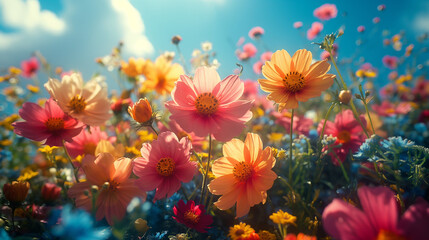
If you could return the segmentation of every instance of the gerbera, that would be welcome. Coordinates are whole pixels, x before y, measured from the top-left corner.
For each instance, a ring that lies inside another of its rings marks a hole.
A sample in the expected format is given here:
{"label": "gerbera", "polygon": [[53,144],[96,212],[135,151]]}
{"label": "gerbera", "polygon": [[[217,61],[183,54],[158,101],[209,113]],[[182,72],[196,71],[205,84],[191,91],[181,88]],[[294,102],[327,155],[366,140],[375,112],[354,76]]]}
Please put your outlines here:
{"label": "gerbera", "polygon": [[64,76],[61,81],[56,79],[50,78],[48,82],[44,84],[45,87],[51,96],[56,100],[63,111],[78,119],[84,123],[92,126],[93,125],[98,126],[104,124],[112,115],[110,112],[110,103],[107,97],[107,89],[99,84],[100,78],[98,77],[92,79],[84,85],[81,75],[77,73],[73,73],[69,76]]}
{"label": "gerbera", "polygon": [[151,62],[147,63],[143,73],[147,80],[143,84],[144,89],[151,89],[156,90],[159,94],[163,94],[163,95],[171,93],[174,87],[174,83],[178,80],[180,75],[185,73],[182,66],[176,63],[172,64],[163,54],[156,59],[155,63]]}
{"label": "gerbera", "polygon": [[89,154],[95,156],[95,150],[97,146],[98,143],[102,140],[107,140],[108,136],[106,132],[101,131],[99,127],[92,127],[88,130],[86,129],[83,131],[78,135],[73,138],[73,140],[65,144],[67,150],[71,157],[75,158],[80,155],[87,154]]}
{"label": "gerbera", "polygon": [[[132,169],[132,160],[128,158],[120,158],[116,160],[110,153],[100,153],[96,158],[89,156],[84,157],[82,161],[82,168],[87,178],[85,182],[81,182],[74,185],[68,190],[68,196],[74,199],[77,207],[86,209],[88,212],[95,206],[96,211],[96,220],[106,219],[109,225],[113,225],[114,221],[121,220],[125,215],[127,206],[134,197],[142,196],[146,198],[146,193],[141,191],[135,184],[136,179],[129,179]],[[92,199],[91,186],[97,185],[99,190],[96,203],[93,207],[92,205]],[[89,191],[90,194],[83,194]]]}
{"label": "gerbera", "polygon": [[212,216],[207,214],[203,205],[195,205],[195,202],[191,200],[185,204],[183,200],[179,200],[178,204],[172,208],[175,215],[173,217],[176,221],[185,225],[190,228],[194,229],[199,232],[203,233],[207,232],[207,228],[212,224],[213,220]]}
{"label": "gerbera", "polygon": [[256,232],[255,231],[251,226],[246,224],[246,223],[241,222],[238,224],[234,225],[234,226],[229,228],[229,232],[228,236],[233,240],[235,240],[244,239],[248,237],[252,234]]}
{"label": "gerbera", "polygon": [[[333,152],[329,152],[332,158],[333,164],[338,165],[338,159],[344,162],[349,152],[355,152],[359,149],[360,145],[364,142],[365,138],[362,127],[354,117],[351,110],[348,109],[336,115],[335,122],[326,121],[326,125],[324,135],[331,135],[337,138],[335,143],[338,147],[332,148]],[[320,134],[324,124],[325,120],[321,120],[318,127],[318,133]],[[365,117],[361,114],[360,119],[364,126],[366,126],[366,122]]]}
{"label": "gerbera", "polygon": [[190,151],[192,147],[190,140],[187,138],[183,138],[179,141],[176,135],[172,132],[167,131],[159,134],[158,138],[151,143],[144,143],[141,149],[142,157],[136,158],[134,161],[135,163],[133,171],[139,178],[136,183],[143,191],[150,191],[156,189],[154,201],[165,197],[170,198],[180,187],[182,182],[190,182],[197,171],[197,163],[190,161]]}
{"label": "gerbera", "polygon": [[196,70],[193,81],[185,75],[181,75],[172,93],[172,100],[165,104],[166,108],[173,114],[169,118],[176,121],[186,132],[193,132],[198,136],[203,137],[212,134],[216,140],[223,141],[228,141],[242,132],[246,122],[250,120],[252,116],[250,109],[253,101],[239,100],[243,93],[244,89],[244,85],[237,75],[231,75],[227,77],[222,81],[215,69],[211,68],[201,67]]}
{"label": "gerbera", "polygon": [[330,68],[330,64],[326,60],[322,61],[318,61],[312,64],[312,53],[304,49],[300,49],[291,58],[288,52],[284,50],[277,50],[272,56],[271,61],[267,61],[263,67],[262,72],[266,79],[260,79],[258,80],[261,86],[261,89],[270,93],[266,98],[279,104],[279,112],[286,108],[289,109],[298,107],[298,101],[304,102],[311,98],[320,96],[322,91],[326,90],[333,84],[334,74],[327,74]]}
{"label": "gerbera", "polygon": [[416,204],[409,207],[407,211],[399,218],[400,210],[394,192],[387,187],[382,186],[378,187],[367,187],[365,186],[358,189],[358,194],[362,208],[361,210],[339,199],[334,199],[325,209],[322,216],[324,228],[326,232],[336,239],[359,240],[375,239],[379,240],[386,239],[402,240],[427,239],[429,222],[429,203],[420,198]]}
{"label": "gerbera", "polygon": [[36,57],[33,57],[28,60],[24,61],[21,62],[22,73],[21,73],[23,77],[29,78],[34,77],[37,72],[39,68],[39,63]]}
{"label": "gerbera", "polygon": [[321,20],[329,20],[336,17],[338,12],[337,8],[335,4],[323,4],[323,5],[315,9],[313,13],[315,17],[319,18]]}
{"label": "gerbera", "polygon": [[12,125],[16,134],[30,139],[36,141],[41,141],[45,144],[51,146],[63,146],[63,141],[70,142],[74,136],[78,135],[82,130],[83,124],[70,116],[64,113],[58,105],[53,99],[50,99],[45,102],[45,109],[34,103],[28,102],[24,103],[22,108],[19,111],[19,115],[26,121],[18,122],[14,122]]}
{"label": "gerbera", "polygon": [[223,155],[225,156],[214,161],[212,168],[213,173],[216,178],[212,180],[208,187],[211,193],[217,195],[222,195],[215,204],[219,209],[224,210],[231,208],[236,202],[236,216],[241,217],[247,214],[252,206],[261,203],[265,203],[267,196],[266,191],[271,188],[277,176],[272,170],[276,162],[270,147],[266,147],[263,151],[263,145],[259,135],[252,133],[248,133],[244,143],[238,139],[233,139],[223,145]]}

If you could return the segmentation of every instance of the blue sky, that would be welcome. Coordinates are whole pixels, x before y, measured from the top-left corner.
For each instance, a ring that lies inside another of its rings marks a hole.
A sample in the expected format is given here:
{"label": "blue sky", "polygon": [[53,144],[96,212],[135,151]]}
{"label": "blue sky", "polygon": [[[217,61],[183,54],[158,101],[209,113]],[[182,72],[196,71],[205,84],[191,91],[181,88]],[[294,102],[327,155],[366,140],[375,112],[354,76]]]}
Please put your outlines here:
{"label": "blue sky", "polygon": [[[405,42],[417,44],[416,37],[425,32],[429,32],[429,2],[413,0],[407,2],[394,0],[384,1],[365,0],[361,1],[330,1],[308,0],[294,1],[288,0],[268,1],[246,0],[128,0],[72,0],[43,0],[0,0],[0,72],[12,65],[19,66],[21,61],[29,58],[34,50],[39,50],[53,66],[61,66],[66,70],[77,70],[83,73],[84,78],[88,79],[93,73],[101,71],[106,75],[110,90],[117,87],[110,75],[103,71],[95,62],[95,58],[109,54],[112,48],[121,40],[125,42],[124,58],[140,56],[153,59],[165,51],[175,51],[175,47],[171,44],[171,37],[177,34],[182,36],[183,40],[180,45],[185,58],[189,60],[194,49],[200,48],[200,44],[205,41],[211,41],[221,66],[218,71],[222,77],[232,73],[238,61],[234,53],[238,39],[244,35],[247,42],[258,44],[249,39],[248,32],[253,26],[261,26],[266,30],[262,40],[270,51],[285,49],[292,53],[301,48],[306,48],[313,51],[313,56],[317,58],[321,51],[305,37],[305,32],[316,19],[313,15],[313,10],[326,2],[337,4],[338,16],[334,19],[324,22],[325,27],[320,36],[313,41],[321,41],[323,35],[337,31],[342,25],[345,29],[345,33],[338,41],[340,46],[339,55],[340,60],[348,59],[357,56],[352,63],[344,67],[344,70],[356,70],[361,62],[370,62],[380,70],[380,81],[384,81],[385,77],[389,71],[381,65],[381,57],[387,54],[401,56],[405,47]],[[406,38],[402,52],[396,52],[390,47],[383,47],[383,31],[388,37],[405,30]],[[252,64],[244,64],[243,78],[257,79],[250,68]],[[292,27],[294,21],[303,21],[303,29],[297,30]],[[362,34],[355,30],[360,25],[365,25],[366,31]],[[386,10],[381,12],[376,9],[379,4],[386,4]],[[371,20],[377,16],[381,18],[381,22],[375,26]],[[39,77],[42,83],[48,80],[42,73]],[[355,43],[359,39],[365,43],[358,47]],[[423,59],[428,59],[426,54]]]}

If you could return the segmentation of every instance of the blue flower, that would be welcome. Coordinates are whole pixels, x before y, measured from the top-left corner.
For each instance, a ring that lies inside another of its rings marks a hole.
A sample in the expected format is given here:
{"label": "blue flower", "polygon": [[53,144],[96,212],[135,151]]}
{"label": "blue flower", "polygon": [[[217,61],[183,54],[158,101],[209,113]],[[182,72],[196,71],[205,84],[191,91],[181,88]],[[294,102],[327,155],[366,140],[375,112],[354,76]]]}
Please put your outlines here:
{"label": "blue flower", "polygon": [[406,151],[415,144],[414,142],[407,139],[402,139],[402,137],[390,137],[386,140],[382,141],[382,143],[381,144],[384,149],[388,151],[392,151],[397,153],[401,153]]}
{"label": "blue flower", "polygon": [[149,237],[146,239],[151,240],[158,240],[163,238],[167,233],[167,231],[162,231],[164,232],[158,232],[154,235],[147,236]]}
{"label": "blue flower", "polygon": [[377,146],[379,146],[379,143],[381,139],[382,138],[376,135],[372,135],[370,138],[365,140],[365,141],[360,147],[357,153],[355,154],[354,155],[355,158],[361,160],[365,160],[369,158],[373,157],[376,151]]}
{"label": "blue flower", "polygon": [[66,205],[63,209],[61,213],[61,224],[53,226],[51,232],[53,236],[59,237],[62,239],[90,240],[99,240],[106,239],[110,236],[111,232],[108,228],[94,228],[94,223],[91,217],[86,211],[79,209],[72,212],[70,205]]}

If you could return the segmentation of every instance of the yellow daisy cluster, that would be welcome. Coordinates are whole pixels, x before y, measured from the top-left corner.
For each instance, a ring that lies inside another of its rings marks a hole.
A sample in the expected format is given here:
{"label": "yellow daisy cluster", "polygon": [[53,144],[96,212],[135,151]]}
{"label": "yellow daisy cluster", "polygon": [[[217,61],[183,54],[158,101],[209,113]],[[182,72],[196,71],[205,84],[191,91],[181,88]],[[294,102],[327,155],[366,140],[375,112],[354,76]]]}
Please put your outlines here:
{"label": "yellow daisy cluster", "polygon": [[296,217],[288,213],[281,210],[280,210],[275,213],[274,213],[269,217],[274,223],[284,225],[290,225],[288,224],[296,225],[296,223],[295,223],[297,219]]}
{"label": "yellow daisy cluster", "polygon": [[233,240],[244,239],[248,237],[253,233],[256,231],[250,226],[245,223],[241,222],[240,223],[235,225],[232,227],[230,227],[228,236]]}

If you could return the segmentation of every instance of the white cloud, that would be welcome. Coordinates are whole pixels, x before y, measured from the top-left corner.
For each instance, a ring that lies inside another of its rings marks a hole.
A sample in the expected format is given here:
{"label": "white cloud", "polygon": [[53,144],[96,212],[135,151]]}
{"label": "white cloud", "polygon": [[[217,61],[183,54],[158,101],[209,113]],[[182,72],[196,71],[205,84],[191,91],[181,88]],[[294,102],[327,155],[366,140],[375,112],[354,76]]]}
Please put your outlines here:
{"label": "white cloud", "polygon": [[31,53],[39,50],[53,66],[61,66],[66,70],[74,69],[82,72],[88,77],[98,69],[94,58],[108,54],[120,41],[124,41],[123,56],[136,56],[149,57],[155,50],[145,34],[144,24],[140,13],[126,0],[113,0],[109,2],[102,0],[64,0],[62,13],[54,13],[50,11],[40,9],[40,3],[36,0],[0,0],[0,14],[3,26],[17,30],[9,33],[0,32],[0,55],[5,57],[0,58],[0,69],[12,65],[18,66],[21,61],[30,57]]}
{"label": "white cloud", "polygon": [[[413,25],[415,30],[418,32],[429,32],[429,16],[427,13],[429,10],[429,3],[422,3],[419,7],[420,10],[415,14],[414,23]],[[405,20],[406,22],[408,21],[406,20]]]}

